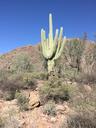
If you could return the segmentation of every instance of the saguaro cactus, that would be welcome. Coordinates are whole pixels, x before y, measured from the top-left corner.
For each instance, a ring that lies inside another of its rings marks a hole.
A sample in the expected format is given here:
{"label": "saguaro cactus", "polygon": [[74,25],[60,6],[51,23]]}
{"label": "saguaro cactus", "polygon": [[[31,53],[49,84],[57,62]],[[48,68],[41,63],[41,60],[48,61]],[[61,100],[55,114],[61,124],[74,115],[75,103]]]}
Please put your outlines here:
{"label": "saguaro cactus", "polygon": [[42,51],[43,55],[45,58],[46,60],[47,58],[48,73],[49,73],[54,70],[55,62],[55,60],[59,58],[63,50],[65,42],[66,42],[66,40],[65,36],[63,40],[63,27],[60,28],[60,33],[58,38],[58,34],[59,30],[57,28],[56,31],[54,39],[53,36],[53,31],[52,18],[52,14],[49,14],[49,34],[48,38],[46,38],[46,34],[44,29],[41,29],[41,39]]}

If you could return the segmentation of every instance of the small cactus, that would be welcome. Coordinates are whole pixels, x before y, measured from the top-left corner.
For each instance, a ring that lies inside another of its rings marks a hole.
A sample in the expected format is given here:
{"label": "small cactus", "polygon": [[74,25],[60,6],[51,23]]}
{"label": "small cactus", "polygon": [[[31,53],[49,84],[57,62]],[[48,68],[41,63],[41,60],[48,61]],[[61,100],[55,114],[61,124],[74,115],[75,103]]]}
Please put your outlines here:
{"label": "small cactus", "polygon": [[48,64],[47,62],[48,70],[49,73],[54,70],[55,63],[55,59],[56,61],[60,56],[63,50],[65,42],[66,42],[66,38],[64,36],[64,40],[62,36],[63,36],[63,27],[60,28],[60,33],[58,38],[58,34],[59,30],[57,28],[56,31],[54,39],[53,36],[53,31],[52,18],[52,14],[49,14],[49,35],[47,40],[46,35],[46,34],[44,30],[42,28],[41,31],[41,39],[42,51],[43,55],[45,58],[46,60],[47,58]]}

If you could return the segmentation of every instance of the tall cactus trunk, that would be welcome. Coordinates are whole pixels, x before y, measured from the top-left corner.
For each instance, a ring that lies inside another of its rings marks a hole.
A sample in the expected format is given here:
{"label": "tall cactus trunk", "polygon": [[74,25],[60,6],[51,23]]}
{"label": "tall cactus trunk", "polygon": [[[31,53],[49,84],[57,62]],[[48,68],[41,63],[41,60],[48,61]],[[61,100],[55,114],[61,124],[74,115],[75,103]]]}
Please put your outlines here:
{"label": "tall cactus trunk", "polygon": [[54,72],[55,63],[54,60],[48,60],[47,64],[48,70],[49,75],[51,72]]}
{"label": "tall cactus trunk", "polygon": [[55,37],[53,37],[54,33],[53,35],[53,29],[52,18],[52,14],[49,14],[49,33],[48,38],[46,38],[46,34],[44,29],[41,29],[41,43],[43,56],[47,59],[48,62],[47,63],[48,73],[51,74],[49,73],[54,72],[55,68],[54,70],[55,64],[55,60],[57,60],[61,55],[64,47],[65,41],[66,43],[66,38],[64,37],[63,39],[63,27],[60,28],[60,33],[58,37],[58,34],[59,30],[57,29],[56,28]]}

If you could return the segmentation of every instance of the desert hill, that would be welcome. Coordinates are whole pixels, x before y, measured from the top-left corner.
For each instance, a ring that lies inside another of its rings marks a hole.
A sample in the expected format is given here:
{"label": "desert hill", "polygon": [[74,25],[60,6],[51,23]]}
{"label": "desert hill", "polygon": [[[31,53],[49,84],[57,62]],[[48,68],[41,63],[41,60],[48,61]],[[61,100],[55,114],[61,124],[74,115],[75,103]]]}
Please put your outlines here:
{"label": "desert hill", "polygon": [[65,45],[61,56],[56,62],[53,74],[48,74],[47,69],[46,60],[43,58],[40,44],[33,46],[26,46],[19,48],[17,48],[1,56],[0,57],[0,128],[58,128],[96,128],[96,44],[91,42],[87,40],[82,40],[77,38],[75,39],[68,39]]}
{"label": "desert hill", "polygon": [[31,61],[33,65],[34,65],[37,70],[41,70],[42,66],[42,61],[40,57],[41,57],[41,53],[39,49],[38,45],[36,46],[27,46],[18,48],[11,51],[5,54],[0,57],[0,68],[3,68],[8,69],[10,67],[11,69],[12,63],[18,54],[26,54],[31,57]]}

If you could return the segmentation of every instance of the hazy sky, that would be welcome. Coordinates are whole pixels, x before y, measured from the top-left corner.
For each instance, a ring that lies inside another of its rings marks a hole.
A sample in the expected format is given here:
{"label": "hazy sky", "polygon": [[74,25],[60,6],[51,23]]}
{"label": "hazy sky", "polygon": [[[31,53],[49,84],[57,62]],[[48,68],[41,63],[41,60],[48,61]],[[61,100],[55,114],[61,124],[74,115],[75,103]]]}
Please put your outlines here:
{"label": "hazy sky", "polygon": [[48,31],[48,16],[50,12],[53,14],[54,30],[57,28],[60,28],[60,25],[64,27],[65,34],[68,38],[73,37],[81,37],[83,32],[87,32],[89,37],[89,39],[94,39],[94,34],[96,31],[96,0],[0,0],[0,53],[4,53],[13,49],[24,45],[33,44],[31,45],[38,43],[36,42],[40,42],[40,31],[42,27],[46,29],[47,33]]}

